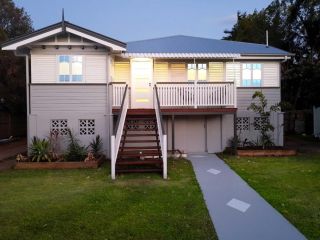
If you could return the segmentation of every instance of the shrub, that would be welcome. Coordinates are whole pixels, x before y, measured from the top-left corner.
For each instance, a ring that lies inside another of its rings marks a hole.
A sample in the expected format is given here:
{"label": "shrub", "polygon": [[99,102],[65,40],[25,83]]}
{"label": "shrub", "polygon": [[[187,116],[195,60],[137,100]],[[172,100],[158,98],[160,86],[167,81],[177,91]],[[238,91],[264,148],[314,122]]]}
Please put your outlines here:
{"label": "shrub", "polygon": [[87,148],[79,143],[79,141],[74,135],[70,129],[68,129],[68,146],[66,151],[65,158],[68,161],[80,161],[84,160],[87,154]]}
{"label": "shrub", "polygon": [[33,137],[30,149],[31,160],[34,161],[40,162],[41,161],[51,161],[50,154],[49,156],[50,145],[49,141],[45,139],[40,139],[37,137]]}
{"label": "shrub", "polygon": [[102,137],[101,139],[100,135],[98,135],[90,142],[89,146],[91,150],[91,151],[96,158],[102,154],[102,152],[101,154],[103,144],[102,141]]}
{"label": "shrub", "polygon": [[276,112],[280,110],[280,106],[281,105],[277,104],[270,106],[269,112],[267,109],[267,100],[264,95],[261,91],[257,91],[252,95],[252,100],[256,101],[257,99],[257,102],[252,102],[248,108],[246,109],[251,110],[257,114],[262,119],[261,123],[254,123],[256,129],[259,129],[260,133],[260,138],[258,139],[256,144],[260,145],[264,150],[266,146],[270,146],[274,145],[274,144],[269,133],[274,131],[274,127],[273,126],[270,122],[270,118],[271,112]]}

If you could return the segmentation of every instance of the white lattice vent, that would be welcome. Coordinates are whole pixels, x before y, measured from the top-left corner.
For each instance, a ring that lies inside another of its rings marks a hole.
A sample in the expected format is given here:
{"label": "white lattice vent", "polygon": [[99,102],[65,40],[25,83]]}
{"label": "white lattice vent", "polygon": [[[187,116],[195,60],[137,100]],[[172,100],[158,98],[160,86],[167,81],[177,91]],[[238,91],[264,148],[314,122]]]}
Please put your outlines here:
{"label": "white lattice vent", "polygon": [[79,129],[80,135],[94,135],[95,133],[95,120],[93,119],[80,119],[79,122]]}
{"label": "white lattice vent", "polygon": [[245,131],[249,131],[250,129],[250,118],[248,117],[237,117],[236,122],[236,126],[237,130]]}
{"label": "white lattice vent", "polygon": [[68,120],[66,119],[52,119],[50,122],[50,126],[51,132],[56,133],[60,135],[67,135],[68,133]]}

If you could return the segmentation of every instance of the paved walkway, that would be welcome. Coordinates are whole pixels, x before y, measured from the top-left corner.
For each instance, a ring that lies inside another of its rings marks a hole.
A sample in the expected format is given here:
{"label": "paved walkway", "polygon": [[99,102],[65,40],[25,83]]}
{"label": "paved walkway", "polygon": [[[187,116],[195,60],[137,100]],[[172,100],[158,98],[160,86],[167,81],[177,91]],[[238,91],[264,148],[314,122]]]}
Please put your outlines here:
{"label": "paved walkway", "polygon": [[210,215],[212,219],[219,239],[224,240],[296,240],[306,239],[302,234],[268,203],[243,180],[220,159],[215,154],[204,154],[192,154],[188,156],[191,161],[204,196]]}

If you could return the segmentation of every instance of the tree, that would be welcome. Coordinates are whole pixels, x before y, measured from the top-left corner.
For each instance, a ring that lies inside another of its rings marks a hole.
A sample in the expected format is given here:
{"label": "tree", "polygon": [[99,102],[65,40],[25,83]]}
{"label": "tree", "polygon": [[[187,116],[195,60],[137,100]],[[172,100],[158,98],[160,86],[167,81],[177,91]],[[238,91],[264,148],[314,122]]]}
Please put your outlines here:
{"label": "tree", "polygon": [[[25,63],[24,59],[15,56],[12,52],[4,51],[0,51],[0,103],[10,110],[11,113],[21,113],[25,112]],[[32,31],[32,23],[29,15],[21,8],[16,7],[12,0],[0,0],[0,43],[1,43],[9,39]]]}
{"label": "tree", "polygon": [[224,39],[230,40],[260,43],[265,43],[265,30],[269,30],[269,41],[270,45],[280,48],[295,54],[293,58],[285,64],[282,64],[282,101],[290,102],[294,109],[301,109],[312,108],[313,105],[320,105],[320,85],[319,81],[320,75],[319,71],[320,65],[320,0],[274,0],[270,5],[260,11],[255,11],[251,14],[239,12],[237,22],[230,31],[225,31],[226,35]]}

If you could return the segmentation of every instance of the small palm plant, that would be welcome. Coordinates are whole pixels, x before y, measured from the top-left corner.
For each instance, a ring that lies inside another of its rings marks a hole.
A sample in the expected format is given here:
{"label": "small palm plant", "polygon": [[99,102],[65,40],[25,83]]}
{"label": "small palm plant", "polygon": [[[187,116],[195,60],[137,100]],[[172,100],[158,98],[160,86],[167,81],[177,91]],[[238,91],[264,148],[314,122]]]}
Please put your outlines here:
{"label": "small palm plant", "polygon": [[37,137],[33,137],[32,142],[30,148],[31,156],[31,160],[34,161],[40,162],[41,161],[51,161],[49,151],[50,153],[50,145],[49,141],[45,139],[41,139]]}
{"label": "small palm plant", "polygon": [[102,153],[101,154],[102,148],[102,137],[101,139],[100,135],[97,135],[95,139],[94,139],[90,142],[89,146],[91,150],[91,151],[96,158],[100,156]]}

